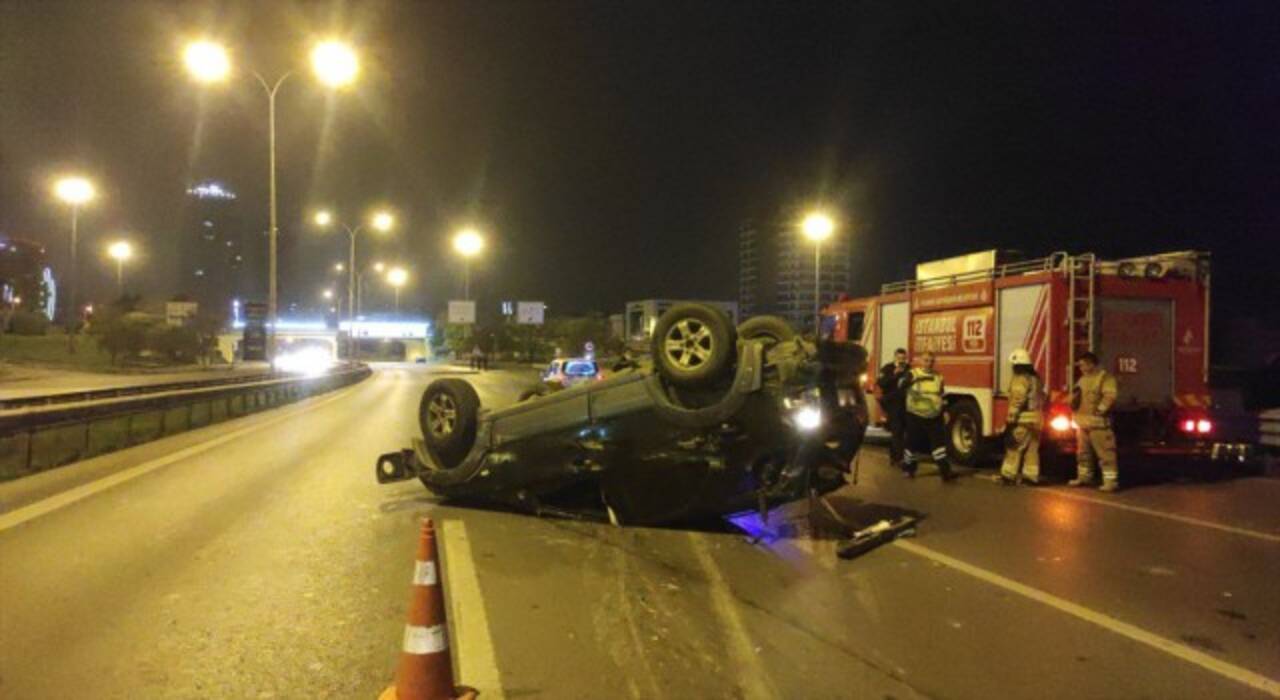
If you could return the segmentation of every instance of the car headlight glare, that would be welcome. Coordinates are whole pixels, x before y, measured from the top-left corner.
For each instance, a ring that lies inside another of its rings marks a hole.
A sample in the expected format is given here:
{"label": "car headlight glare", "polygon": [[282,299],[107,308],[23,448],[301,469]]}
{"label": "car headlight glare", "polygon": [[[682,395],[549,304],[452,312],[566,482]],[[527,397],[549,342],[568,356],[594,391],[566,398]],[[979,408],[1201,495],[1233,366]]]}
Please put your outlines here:
{"label": "car headlight glare", "polygon": [[822,424],[822,416],[819,408],[811,406],[804,406],[793,412],[793,418],[796,426],[799,430],[807,432],[817,429]]}

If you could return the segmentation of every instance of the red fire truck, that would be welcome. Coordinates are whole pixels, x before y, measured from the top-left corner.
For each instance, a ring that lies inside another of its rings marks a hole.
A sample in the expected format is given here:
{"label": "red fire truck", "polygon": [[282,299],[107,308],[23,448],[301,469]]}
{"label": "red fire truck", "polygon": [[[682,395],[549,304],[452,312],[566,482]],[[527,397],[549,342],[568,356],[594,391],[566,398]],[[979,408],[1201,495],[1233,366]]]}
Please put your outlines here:
{"label": "red fire truck", "polygon": [[1120,396],[1113,416],[1121,447],[1151,453],[1183,453],[1204,448],[1214,433],[1207,382],[1210,287],[1209,254],[1200,252],[1176,252],[1105,261],[1094,255],[1058,253],[1030,261],[999,251],[987,251],[918,265],[916,279],[883,285],[878,296],[840,301],[824,309],[823,334],[837,340],[862,342],[872,360],[866,388],[874,392],[875,369],[891,361],[896,348],[905,348],[913,358],[932,350],[946,382],[950,450],[956,463],[973,464],[979,457],[985,439],[1003,433],[1007,407],[1006,389],[1011,375],[1010,355],[1016,348],[1027,348],[1050,396],[1041,443],[1048,452],[1074,452],[1074,433],[1069,406],[1075,359],[1090,350],[1119,381]]}

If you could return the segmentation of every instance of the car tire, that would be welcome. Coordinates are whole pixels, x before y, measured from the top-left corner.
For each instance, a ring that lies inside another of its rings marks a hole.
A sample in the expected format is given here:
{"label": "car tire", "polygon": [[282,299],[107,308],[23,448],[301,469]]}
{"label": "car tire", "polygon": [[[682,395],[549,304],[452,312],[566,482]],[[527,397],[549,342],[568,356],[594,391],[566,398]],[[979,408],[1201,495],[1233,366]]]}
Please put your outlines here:
{"label": "car tire", "polygon": [[975,466],[981,458],[983,442],[982,419],[980,410],[974,401],[964,399],[953,402],[947,409],[947,445],[949,458],[953,463],[968,467]]}
{"label": "car tire", "polygon": [[690,388],[710,386],[718,382],[731,365],[736,353],[737,332],[728,316],[718,309],[704,304],[684,303],[673,306],[660,317],[654,329],[651,347],[656,366],[662,377],[674,385]]}
{"label": "car tire", "polygon": [[768,346],[791,341],[796,337],[796,333],[788,322],[778,316],[757,316],[746,321],[738,326],[737,333],[739,338],[745,340],[764,340]]}
{"label": "car tire", "polygon": [[426,446],[444,468],[453,468],[459,465],[473,446],[475,440],[480,400],[473,387],[466,381],[454,378],[446,378],[434,381],[428,386],[421,399],[419,409],[419,423]]}

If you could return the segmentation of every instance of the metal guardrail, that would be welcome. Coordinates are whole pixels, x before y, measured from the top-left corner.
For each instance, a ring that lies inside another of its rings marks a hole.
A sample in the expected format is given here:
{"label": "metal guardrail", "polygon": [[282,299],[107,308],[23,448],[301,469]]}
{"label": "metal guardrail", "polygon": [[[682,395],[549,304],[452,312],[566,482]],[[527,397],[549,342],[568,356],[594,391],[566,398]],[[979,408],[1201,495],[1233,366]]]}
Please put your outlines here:
{"label": "metal guardrail", "polygon": [[[0,411],[0,481],[21,476],[157,439],[165,436],[271,408],[358,382],[373,373],[366,365],[351,365],[317,377],[283,376],[253,377],[246,381],[189,383],[197,386],[185,388],[161,385],[161,389],[139,394],[110,396],[55,404],[34,405]],[[82,392],[81,394],[112,393],[108,392]]]}
{"label": "metal guardrail", "polygon": [[285,376],[266,371],[261,373],[218,378],[124,386],[93,390],[62,392],[43,395],[0,399],[0,411],[4,411],[32,406],[40,406],[93,401],[118,397],[140,395],[206,387],[249,383]]}

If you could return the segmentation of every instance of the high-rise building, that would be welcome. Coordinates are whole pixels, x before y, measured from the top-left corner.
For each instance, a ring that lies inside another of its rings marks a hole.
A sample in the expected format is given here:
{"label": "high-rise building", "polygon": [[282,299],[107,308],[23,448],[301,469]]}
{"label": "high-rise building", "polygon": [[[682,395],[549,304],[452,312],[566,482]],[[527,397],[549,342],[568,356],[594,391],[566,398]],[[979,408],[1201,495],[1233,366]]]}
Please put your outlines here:
{"label": "high-rise building", "polygon": [[246,227],[237,195],[225,185],[216,181],[204,181],[187,188],[188,199],[179,246],[180,266],[177,291],[200,304],[201,308],[226,313],[233,298],[252,299],[261,294],[260,286],[251,273],[255,268],[257,238]]}
{"label": "high-rise building", "polygon": [[[811,330],[814,322],[815,266],[815,244],[803,236],[797,224],[790,222],[749,222],[739,230],[739,307],[743,318],[766,314],[784,317],[798,330]],[[851,249],[847,236],[838,230],[821,244],[819,302],[825,305],[850,289]]]}

